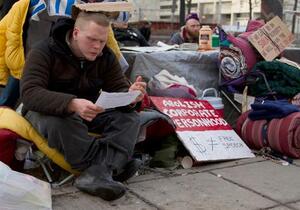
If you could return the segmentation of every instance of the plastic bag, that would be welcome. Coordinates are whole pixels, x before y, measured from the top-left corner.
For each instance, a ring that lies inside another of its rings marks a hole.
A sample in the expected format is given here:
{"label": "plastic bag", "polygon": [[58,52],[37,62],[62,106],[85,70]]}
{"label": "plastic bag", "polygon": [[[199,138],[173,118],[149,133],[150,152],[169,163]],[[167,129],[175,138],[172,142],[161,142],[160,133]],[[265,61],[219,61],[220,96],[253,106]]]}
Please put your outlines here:
{"label": "plastic bag", "polygon": [[6,165],[0,161],[0,199],[1,209],[6,210],[26,209],[39,210],[52,210],[51,189],[50,184],[46,182],[40,180],[32,176],[13,171]]}

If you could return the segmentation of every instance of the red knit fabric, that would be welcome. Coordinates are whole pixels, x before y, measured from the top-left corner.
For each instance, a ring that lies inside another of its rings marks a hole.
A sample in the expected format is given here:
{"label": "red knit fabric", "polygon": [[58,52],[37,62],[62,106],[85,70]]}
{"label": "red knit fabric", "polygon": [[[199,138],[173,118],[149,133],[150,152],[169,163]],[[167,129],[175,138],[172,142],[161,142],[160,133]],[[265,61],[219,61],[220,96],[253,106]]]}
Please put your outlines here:
{"label": "red knit fabric", "polygon": [[11,166],[13,160],[16,147],[16,140],[18,137],[19,136],[15,133],[9,130],[5,129],[0,129],[0,161],[4,162],[6,164]]}

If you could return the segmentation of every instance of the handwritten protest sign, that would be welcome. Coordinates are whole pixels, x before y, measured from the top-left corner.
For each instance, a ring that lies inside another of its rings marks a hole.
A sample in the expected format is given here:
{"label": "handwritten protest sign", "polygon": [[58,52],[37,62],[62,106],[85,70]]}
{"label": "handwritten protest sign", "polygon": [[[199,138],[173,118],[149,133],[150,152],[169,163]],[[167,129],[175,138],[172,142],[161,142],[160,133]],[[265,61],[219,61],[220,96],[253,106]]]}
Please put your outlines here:
{"label": "handwritten protest sign", "polygon": [[287,25],[283,22],[281,20],[277,15],[273,19],[268,22],[261,28],[248,37],[248,39],[251,43],[259,52],[264,58],[267,61],[271,61],[275,58],[287,47],[292,43],[295,39],[294,35],[290,32]]}
{"label": "handwritten protest sign", "polygon": [[176,132],[179,138],[190,153],[194,160],[199,161],[206,161],[223,160],[245,158],[255,157],[250,150],[237,134],[235,133],[227,122],[217,114],[216,110],[205,100],[197,100],[174,98],[150,97],[150,99],[156,108],[171,118],[176,126]]}

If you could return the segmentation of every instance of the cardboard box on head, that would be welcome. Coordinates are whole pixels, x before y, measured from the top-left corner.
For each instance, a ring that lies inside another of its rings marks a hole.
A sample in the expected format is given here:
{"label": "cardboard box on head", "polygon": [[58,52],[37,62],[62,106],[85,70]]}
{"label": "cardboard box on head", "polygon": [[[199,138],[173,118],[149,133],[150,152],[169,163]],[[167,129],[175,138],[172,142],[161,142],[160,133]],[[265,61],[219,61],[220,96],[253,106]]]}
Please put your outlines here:
{"label": "cardboard box on head", "polygon": [[96,3],[80,4],[74,4],[72,7],[72,18],[75,20],[80,11],[93,12],[99,12],[103,13],[108,17],[113,20],[118,18],[121,11],[122,12],[129,12],[133,11],[133,6],[131,3],[125,2],[94,2]]}

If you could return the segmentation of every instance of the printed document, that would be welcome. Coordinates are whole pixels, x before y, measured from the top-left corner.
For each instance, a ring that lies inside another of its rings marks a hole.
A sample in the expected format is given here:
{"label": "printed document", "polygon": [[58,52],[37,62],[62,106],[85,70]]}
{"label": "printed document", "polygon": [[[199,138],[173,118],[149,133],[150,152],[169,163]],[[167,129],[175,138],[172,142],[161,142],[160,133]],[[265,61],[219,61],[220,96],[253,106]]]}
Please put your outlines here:
{"label": "printed document", "polygon": [[126,106],[132,103],[141,93],[140,91],[122,92],[116,92],[110,93],[103,91],[102,91],[99,97],[96,102],[96,106],[97,105],[105,109],[114,108],[124,106]]}

